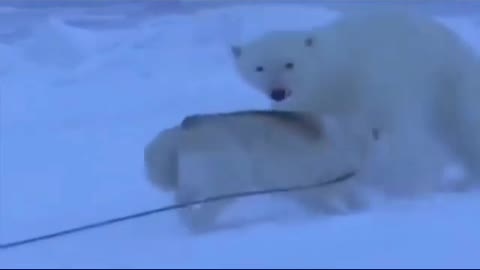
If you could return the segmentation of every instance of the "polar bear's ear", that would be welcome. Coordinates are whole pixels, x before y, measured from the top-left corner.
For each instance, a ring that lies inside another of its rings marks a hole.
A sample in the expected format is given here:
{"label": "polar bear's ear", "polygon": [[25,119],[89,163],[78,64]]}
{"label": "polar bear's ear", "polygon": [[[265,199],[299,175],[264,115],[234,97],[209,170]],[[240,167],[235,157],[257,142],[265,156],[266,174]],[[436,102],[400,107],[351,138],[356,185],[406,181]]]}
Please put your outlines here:
{"label": "polar bear's ear", "polygon": [[313,47],[314,43],[314,38],[312,37],[307,37],[304,41],[304,45],[307,47]]}
{"label": "polar bear's ear", "polygon": [[230,49],[232,54],[235,58],[239,58],[241,56],[242,52],[242,48],[240,46],[236,46],[234,45],[230,47]]}

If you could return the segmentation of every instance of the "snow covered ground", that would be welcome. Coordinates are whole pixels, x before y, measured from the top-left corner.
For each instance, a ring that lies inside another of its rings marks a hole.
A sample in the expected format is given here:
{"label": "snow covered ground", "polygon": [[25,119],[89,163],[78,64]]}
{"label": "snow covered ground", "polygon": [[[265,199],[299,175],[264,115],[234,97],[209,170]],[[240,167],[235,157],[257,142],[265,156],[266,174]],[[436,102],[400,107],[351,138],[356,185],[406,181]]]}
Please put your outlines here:
{"label": "snow covered ground", "polygon": [[[170,204],[171,196],[154,190],[143,177],[143,146],[161,129],[175,124],[188,114],[266,107],[267,102],[241,82],[231,67],[227,43],[248,40],[267,30],[286,28],[300,28],[326,23],[335,18],[336,13],[320,7],[263,5],[199,10],[188,14],[182,13],[140,16],[141,8],[131,11],[130,15],[82,10],[27,11],[15,8],[2,8],[0,30],[0,244]],[[258,223],[201,236],[190,236],[172,213],[165,213],[53,240],[0,251],[0,267],[69,267],[120,267],[124,268],[155,267],[335,267],[426,267],[451,268],[480,267],[480,193],[441,195],[419,201],[377,205],[370,211],[349,216]],[[441,18],[480,52],[480,14],[476,16]],[[256,211],[259,217],[273,209],[281,212],[284,205],[257,198],[239,206],[238,212],[251,212],[251,204],[261,204]]]}

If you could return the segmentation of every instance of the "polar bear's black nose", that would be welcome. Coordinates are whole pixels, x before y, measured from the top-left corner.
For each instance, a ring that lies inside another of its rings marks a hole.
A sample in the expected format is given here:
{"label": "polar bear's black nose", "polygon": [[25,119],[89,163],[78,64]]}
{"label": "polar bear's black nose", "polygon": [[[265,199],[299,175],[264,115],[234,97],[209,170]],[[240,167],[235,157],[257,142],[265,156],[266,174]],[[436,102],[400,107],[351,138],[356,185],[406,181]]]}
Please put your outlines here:
{"label": "polar bear's black nose", "polygon": [[274,100],[278,102],[279,101],[281,101],[285,99],[287,95],[287,93],[285,89],[272,89],[270,93],[270,97]]}

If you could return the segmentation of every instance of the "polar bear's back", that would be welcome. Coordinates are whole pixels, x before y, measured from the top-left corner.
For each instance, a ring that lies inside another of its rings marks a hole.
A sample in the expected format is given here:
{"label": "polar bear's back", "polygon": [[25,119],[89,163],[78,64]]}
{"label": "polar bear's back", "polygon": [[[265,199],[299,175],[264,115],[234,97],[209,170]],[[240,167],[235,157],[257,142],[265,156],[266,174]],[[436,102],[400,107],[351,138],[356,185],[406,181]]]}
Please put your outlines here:
{"label": "polar bear's back", "polygon": [[343,47],[354,57],[349,60],[357,59],[366,64],[372,60],[388,62],[398,65],[402,64],[411,66],[413,59],[420,66],[428,65],[428,70],[433,66],[438,66],[455,63],[461,63],[471,52],[457,34],[433,18],[412,13],[391,11],[347,16],[326,28],[318,28],[317,33],[321,37],[327,34],[337,46],[330,47]]}
{"label": "polar bear's back", "polygon": [[[473,53],[459,36],[433,18],[417,15],[412,13],[391,11],[347,16],[325,27],[317,28],[314,35],[318,43],[316,48],[319,70],[326,66],[339,66],[334,70],[345,70],[349,72],[342,75],[345,80],[351,78],[355,80],[352,87],[343,90],[360,91],[361,93],[350,93],[363,98],[368,103],[375,103],[368,107],[382,109],[384,105],[405,107],[402,100],[413,106],[412,102],[430,98],[433,91],[439,91],[447,85],[446,80],[454,80],[455,74],[463,73],[471,60]],[[325,86],[324,82],[318,81],[316,85]],[[327,76],[316,76],[323,79]],[[334,76],[341,76],[334,72]]]}

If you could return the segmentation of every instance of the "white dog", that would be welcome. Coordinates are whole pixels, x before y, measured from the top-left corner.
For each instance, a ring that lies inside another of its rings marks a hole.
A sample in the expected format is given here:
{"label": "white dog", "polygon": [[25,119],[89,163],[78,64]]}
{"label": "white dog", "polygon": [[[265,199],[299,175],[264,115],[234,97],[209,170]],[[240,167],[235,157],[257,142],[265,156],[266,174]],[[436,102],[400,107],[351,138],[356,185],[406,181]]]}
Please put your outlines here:
{"label": "white dog", "polygon": [[[370,133],[361,134],[348,127],[325,119],[298,113],[274,111],[251,111],[226,114],[195,116],[186,118],[180,126],[164,131],[145,148],[145,162],[150,180],[163,190],[174,190],[178,204],[215,196],[240,192],[307,185],[330,180],[348,172],[358,170],[368,155],[369,143],[373,140]],[[341,198],[348,209],[358,209],[366,206],[357,192],[357,187],[361,186],[360,178],[353,178],[346,181],[305,191],[282,193],[314,212],[341,212],[332,202]],[[217,219],[223,210],[233,200],[223,200],[181,210],[181,215],[195,231],[210,227]]]}

